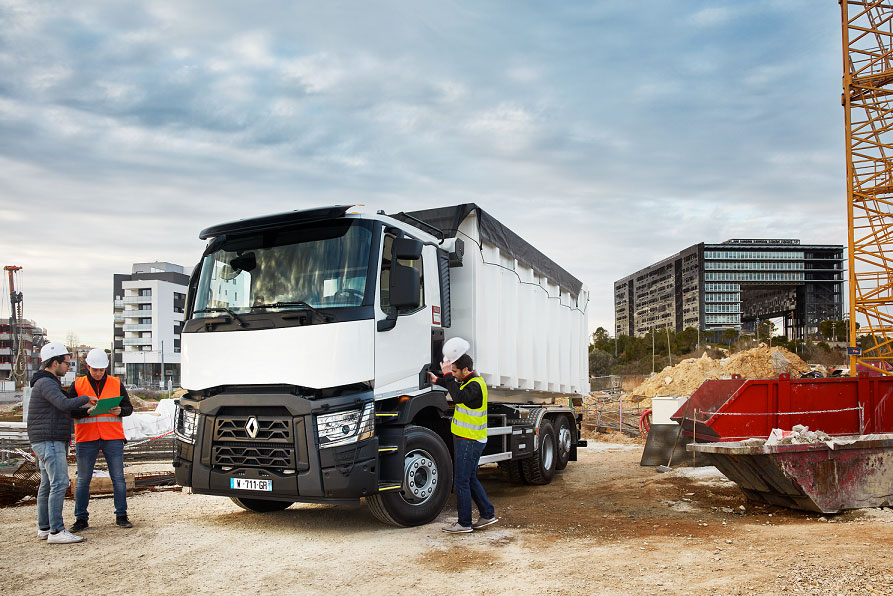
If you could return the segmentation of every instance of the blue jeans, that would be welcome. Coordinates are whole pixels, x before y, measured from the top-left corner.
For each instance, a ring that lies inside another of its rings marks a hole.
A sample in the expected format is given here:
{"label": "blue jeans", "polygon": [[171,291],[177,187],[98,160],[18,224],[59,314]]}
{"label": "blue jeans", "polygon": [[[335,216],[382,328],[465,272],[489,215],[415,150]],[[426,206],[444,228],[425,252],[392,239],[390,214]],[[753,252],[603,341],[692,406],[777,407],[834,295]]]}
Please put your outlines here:
{"label": "blue jeans", "polygon": [[94,467],[99,451],[102,451],[107,464],[108,470],[113,486],[115,513],[117,517],[127,516],[126,486],[123,468],[124,439],[108,440],[99,439],[94,441],[76,442],[77,460],[77,476],[75,500],[75,519],[88,521],[89,515],[87,509],[89,498],[89,489],[93,474]]}
{"label": "blue jeans", "polygon": [[471,440],[454,437],[455,456],[454,477],[454,488],[456,495],[458,514],[458,523],[463,526],[468,527],[472,525],[472,511],[471,502],[474,501],[482,518],[492,518],[496,513],[477,477],[477,471],[479,460],[486,444]]}
{"label": "blue jeans", "polygon": [[67,443],[60,441],[33,442],[32,449],[37,457],[41,478],[37,499],[38,528],[42,530],[49,530],[54,533],[64,530],[63,515],[63,504],[69,483],[67,457]]}

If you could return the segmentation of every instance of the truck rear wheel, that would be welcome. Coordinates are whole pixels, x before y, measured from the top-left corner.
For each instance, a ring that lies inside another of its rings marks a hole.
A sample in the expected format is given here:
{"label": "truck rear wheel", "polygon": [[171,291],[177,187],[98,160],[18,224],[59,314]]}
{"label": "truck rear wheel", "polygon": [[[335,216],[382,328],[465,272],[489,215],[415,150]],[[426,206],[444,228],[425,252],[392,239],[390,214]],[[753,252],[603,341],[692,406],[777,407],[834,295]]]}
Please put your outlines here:
{"label": "truck rear wheel", "polygon": [[432,522],[441,513],[449,497],[451,490],[453,470],[450,453],[440,436],[426,428],[418,426],[407,426],[404,432],[406,448],[402,489],[377,494],[367,497],[366,501],[372,513],[380,520],[386,523],[398,526],[417,526]]}
{"label": "truck rear wheel", "polygon": [[261,499],[230,497],[233,502],[243,509],[254,512],[261,513],[271,512],[284,510],[293,504],[293,502]]}
{"label": "truck rear wheel", "polygon": [[529,484],[540,485],[550,484],[554,476],[557,459],[557,452],[554,428],[549,420],[544,420],[540,426],[538,436],[538,448],[531,458],[522,460],[522,467],[525,479]]}
{"label": "truck rear wheel", "polygon": [[569,461],[572,444],[572,430],[569,422],[567,416],[560,416],[556,423],[556,433],[557,457],[555,469],[559,471],[565,469]]}
{"label": "truck rear wheel", "polygon": [[514,484],[527,484],[524,478],[522,468],[522,463],[514,460],[509,460],[507,461],[499,462],[498,467],[507,473],[510,482]]}

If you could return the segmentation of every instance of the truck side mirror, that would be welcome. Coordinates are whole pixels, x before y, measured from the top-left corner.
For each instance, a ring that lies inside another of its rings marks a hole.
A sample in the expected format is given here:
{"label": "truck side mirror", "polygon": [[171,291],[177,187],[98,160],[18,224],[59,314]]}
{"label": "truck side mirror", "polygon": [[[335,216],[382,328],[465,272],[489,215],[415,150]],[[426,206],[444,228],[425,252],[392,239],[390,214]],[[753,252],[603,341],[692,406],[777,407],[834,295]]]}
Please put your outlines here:
{"label": "truck side mirror", "polygon": [[421,285],[419,270],[395,262],[391,264],[389,287],[389,300],[391,310],[386,319],[379,321],[377,327],[378,331],[387,331],[395,327],[399,309],[412,309],[419,308]]}
{"label": "truck side mirror", "polygon": [[391,306],[400,309],[411,309],[418,308],[420,301],[420,275],[418,270],[412,267],[402,265],[398,263],[394,263],[391,267],[390,276],[389,301]]}
{"label": "truck side mirror", "polygon": [[394,240],[393,248],[393,252],[397,259],[414,261],[421,258],[423,245],[421,241],[411,238],[403,237]]}

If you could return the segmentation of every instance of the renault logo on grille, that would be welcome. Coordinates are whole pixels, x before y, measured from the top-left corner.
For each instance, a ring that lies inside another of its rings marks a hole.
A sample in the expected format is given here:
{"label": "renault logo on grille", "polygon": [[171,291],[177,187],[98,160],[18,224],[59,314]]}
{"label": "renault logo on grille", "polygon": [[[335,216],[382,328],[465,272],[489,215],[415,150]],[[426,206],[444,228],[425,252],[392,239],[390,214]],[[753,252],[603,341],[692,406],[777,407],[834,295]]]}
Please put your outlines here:
{"label": "renault logo on grille", "polygon": [[245,425],[245,429],[250,438],[255,439],[258,433],[259,426],[256,418],[252,416],[248,420]]}

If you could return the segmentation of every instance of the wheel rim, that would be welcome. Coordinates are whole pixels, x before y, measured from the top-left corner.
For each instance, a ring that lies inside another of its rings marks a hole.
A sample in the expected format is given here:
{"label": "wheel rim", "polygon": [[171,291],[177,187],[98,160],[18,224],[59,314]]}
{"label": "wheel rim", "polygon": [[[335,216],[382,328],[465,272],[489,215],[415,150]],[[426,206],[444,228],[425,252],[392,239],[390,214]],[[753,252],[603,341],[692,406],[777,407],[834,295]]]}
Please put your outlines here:
{"label": "wheel rim", "polygon": [[558,442],[561,448],[564,452],[569,452],[571,448],[571,436],[570,429],[566,427],[562,427],[559,432]]}
{"label": "wheel rim", "polygon": [[542,451],[542,461],[544,469],[547,470],[551,469],[553,465],[554,453],[554,442],[551,440],[544,440],[541,447]]}
{"label": "wheel rim", "polygon": [[427,451],[416,449],[407,454],[405,458],[403,488],[401,495],[406,502],[412,505],[420,505],[431,499],[435,492],[438,482],[438,468],[435,460]]}

